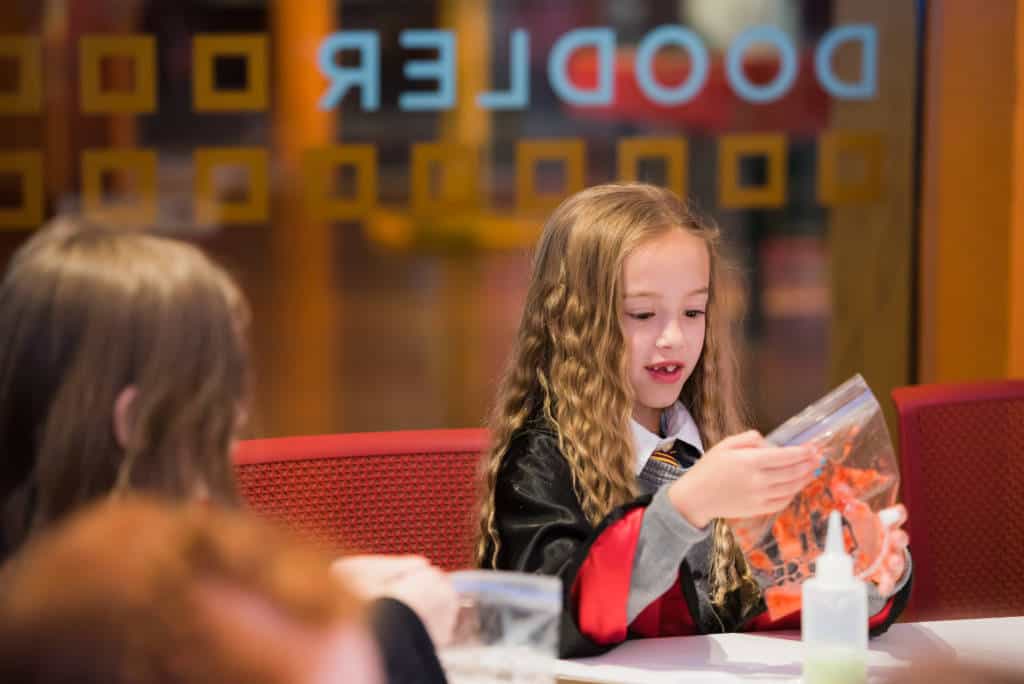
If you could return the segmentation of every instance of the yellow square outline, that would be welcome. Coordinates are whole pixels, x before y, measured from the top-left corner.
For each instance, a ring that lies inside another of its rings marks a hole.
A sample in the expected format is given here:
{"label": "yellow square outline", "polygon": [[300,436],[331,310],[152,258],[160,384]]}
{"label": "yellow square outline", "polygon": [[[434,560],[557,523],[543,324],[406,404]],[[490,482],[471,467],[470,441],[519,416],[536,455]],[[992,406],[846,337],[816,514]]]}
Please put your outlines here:
{"label": "yellow square outline", "polygon": [[[268,40],[265,33],[228,35],[200,34],[193,37],[193,109],[198,112],[254,111],[265,111],[268,106]],[[220,90],[216,88],[214,63],[216,59],[225,56],[240,56],[246,60],[247,84],[243,90]]]}
{"label": "yellow square outline", "polygon": [[[196,223],[203,225],[223,225],[267,222],[269,214],[269,162],[267,150],[261,147],[199,147],[193,151],[194,175],[194,210]],[[244,166],[248,173],[248,199],[243,202],[224,202],[217,199],[213,179],[213,171],[217,166]]]}
{"label": "yellow square outline", "polygon": [[[79,76],[80,80],[80,104],[82,112],[90,114],[111,113],[153,113],[156,109],[155,37],[144,34],[122,35],[93,34],[82,36],[79,43],[80,53]],[[127,57],[133,60],[135,91],[128,93],[117,92],[103,93],[101,86],[100,67],[102,59],[111,56]]]}
{"label": "yellow square outline", "polygon": [[[845,206],[870,203],[881,198],[883,189],[882,177],[883,169],[884,151],[881,134],[877,132],[830,131],[821,135],[818,144],[817,189],[819,202],[825,206]],[[839,183],[838,164],[842,152],[857,152],[866,165],[863,182],[851,184]]]}
{"label": "yellow square outline", "polygon": [[42,111],[43,91],[42,51],[41,42],[38,37],[13,34],[0,35],[0,56],[14,58],[18,63],[19,76],[17,89],[9,93],[0,93],[0,115],[17,114],[37,114]]}
{"label": "yellow square outline", "polygon": [[[584,141],[579,138],[563,138],[561,139],[525,139],[517,141],[516,150],[516,206],[519,211],[550,210],[559,204],[563,198],[584,189],[585,151]],[[536,193],[535,188],[535,169],[537,162],[543,160],[565,162],[566,191],[562,194],[554,195]]]}
{"label": "yellow square outline", "polygon": [[[313,218],[320,220],[348,220],[362,218],[376,207],[378,197],[377,176],[377,150],[374,144],[346,144],[313,148],[304,152],[302,169],[303,177],[303,189],[307,208]],[[339,198],[330,194],[331,168],[341,165],[349,165],[355,168],[355,195],[351,198]]]}
{"label": "yellow square outline", "polygon": [[642,137],[621,138],[618,143],[618,178],[623,181],[636,181],[639,159],[664,159],[666,166],[666,186],[685,199],[688,191],[688,143],[683,137],[668,137],[648,136]]}
{"label": "yellow square outline", "polygon": [[[410,159],[410,203],[412,212],[422,217],[456,211],[473,211],[479,209],[481,201],[479,189],[480,175],[480,150],[478,146],[433,142],[412,144]],[[440,193],[435,196],[430,189],[431,169],[432,164],[439,164],[441,171],[441,182]]]}
{"label": "yellow square outline", "polygon": [[0,173],[16,173],[21,176],[22,188],[22,203],[20,207],[12,208],[0,208],[0,229],[33,229],[42,224],[44,216],[44,189],[43,156],[40,150],[22,150],[24,151],[0,152]]}
{"label": "yellow square outline", "polygon": [[[86,216],[101,219],[105,222],[120,223],[142,227],[155,223],[157,216],[157,174],[158,162],[157,151],[150,149],[131,149],[98,148],[83,150],[81,158],[82,188],[82,208]],[[102,183],[103,174],[108,171],[123,171],[131,174],[138,187],[137,202],[132,207],[113,207],[104,201]]]}
{"label": "yellow square outline", "polygon": [[[735,209],[766,208],[776,208],[784,206],[787,186],[786,165],[787,157],[786,140],[784,134],[736,134],[719,137],[719,203],[722,208]],[[739,184],[740,157],[750,155],[764,155],[767,165],[767,182],[762,186],[744,187]]]}

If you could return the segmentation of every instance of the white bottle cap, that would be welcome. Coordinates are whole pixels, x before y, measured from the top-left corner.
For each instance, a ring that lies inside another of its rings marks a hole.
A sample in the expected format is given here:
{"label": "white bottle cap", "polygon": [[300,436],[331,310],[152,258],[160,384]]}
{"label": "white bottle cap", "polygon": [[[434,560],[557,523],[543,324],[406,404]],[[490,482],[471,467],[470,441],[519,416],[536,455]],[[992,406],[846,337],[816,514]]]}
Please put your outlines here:
{"label": "white bottle cap", "polygon": [[843,540],[842,519],[839,511],[833,510],[829,516],[825,550],[816,560],[815,577],[823,583],[832,584],[845,584],[854,581],[853,570],[853,560],[850,555],[846,553]]}

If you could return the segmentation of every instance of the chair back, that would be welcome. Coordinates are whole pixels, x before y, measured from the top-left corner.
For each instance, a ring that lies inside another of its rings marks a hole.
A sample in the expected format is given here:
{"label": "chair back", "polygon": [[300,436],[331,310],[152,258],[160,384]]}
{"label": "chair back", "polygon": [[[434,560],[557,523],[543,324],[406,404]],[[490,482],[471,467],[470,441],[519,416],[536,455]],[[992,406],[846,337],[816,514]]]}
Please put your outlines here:
{"label": "chair back", "polygon": [[906,615],[915,620],[1024,615],[1024,381],[996,381],[977,383],[914,386],[894,389],[892,394],[899,416],[902,497],[910,515],[907,525],[914,564],[913,592]]}
{"label": "chair back", "polygon": [[488,442],[485,429],[454,429],[340,434],[241,441],[233,457],[240,493],[252,509],[347,553],[423,554],[444,570],[471,566],[477,466]]}

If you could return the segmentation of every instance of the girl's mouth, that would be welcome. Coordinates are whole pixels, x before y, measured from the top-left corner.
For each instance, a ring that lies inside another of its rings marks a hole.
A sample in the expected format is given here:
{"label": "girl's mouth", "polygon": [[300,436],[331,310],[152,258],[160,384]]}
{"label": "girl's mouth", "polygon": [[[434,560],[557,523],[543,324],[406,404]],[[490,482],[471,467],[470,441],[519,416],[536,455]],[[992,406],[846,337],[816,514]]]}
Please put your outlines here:
{"label": "girl's mouth", "polygon": [[679,361],[669,361],[645,366],[645,368],[655,382],[669,384],[677,382],[681,379],[685,364]]}

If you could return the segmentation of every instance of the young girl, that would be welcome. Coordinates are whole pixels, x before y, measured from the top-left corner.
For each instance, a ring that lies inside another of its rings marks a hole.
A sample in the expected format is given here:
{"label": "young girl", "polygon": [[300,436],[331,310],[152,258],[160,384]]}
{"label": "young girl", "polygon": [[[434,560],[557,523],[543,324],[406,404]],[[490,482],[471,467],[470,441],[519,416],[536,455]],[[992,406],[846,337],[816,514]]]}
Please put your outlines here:
{"label": "young girl", "polygon": [[[0,471],[0,562],[30,538],[90,503],[132,491],[180,501],[200,500],[231,509],[240,505],[229,455],[244,418],[248,399],[247,304],[231,278],[194,247],[179,241],[65,220],[40,230],[14,256],[0,284]],[[441,571],[419,557],[376,557],[341,563],[338,573],[349,586],[368,586],[370,573],[376,584],[370,598],[393,597],[402,601],[376,601],[372,614],[392,681],[406,681],[412,672],[419,681],[444,681],[424,625],[439,642],[449,638],[458,606],[454,590]],[[414,607],[423,619],[423,626],[405,604]]]}
{"label": "young girl", "polygon": [[[767,617],[761,591],[724,519],[777,512],[812,479],[819,462],[810,448],[775,448],[754,431],[742,432],[732,327],[738,305],[730,301],[726,267],[719,253],[719,233],[668,190],[639,184],[592,187],[564,201],[547,221],[536,254],[524,313],[508,370],[502,380],[491,425],[494,446],[484,460],[484,491],[476,558],[483,567],[553,574],[562,577],[566,592],[561,644],[562,656],[590,655],[632,636],[658,636],[797,626],[799,617],[773,623]],[[883,631],[898,615],[910,594],[905,559],[906,535],[900,530],[893,538],[871,607],[873,632]]]}

